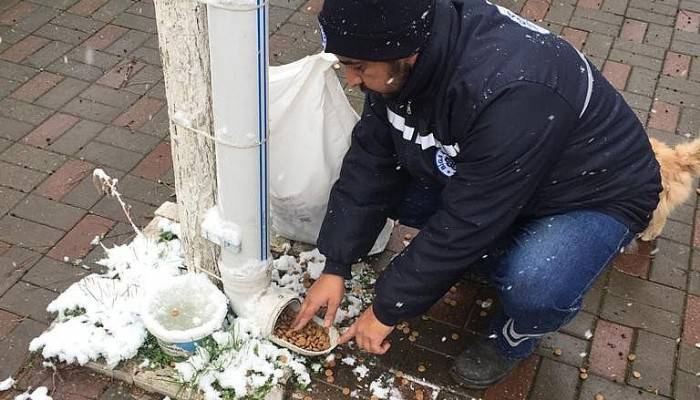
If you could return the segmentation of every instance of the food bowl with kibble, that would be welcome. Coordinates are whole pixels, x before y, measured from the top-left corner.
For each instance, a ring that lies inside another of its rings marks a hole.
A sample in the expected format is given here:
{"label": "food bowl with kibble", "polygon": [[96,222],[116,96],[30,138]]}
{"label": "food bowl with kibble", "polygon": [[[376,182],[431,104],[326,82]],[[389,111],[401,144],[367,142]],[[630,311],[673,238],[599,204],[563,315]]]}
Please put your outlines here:
{"label": "food bowl with kibble", "polygon": [[141,317],[145,327],[157,340],[160,347],[167,354],[178,357],[186,357],[193,354],[199,341],[221,328],[228,311],[228,299],[209,279],[202,274],[189,273],[173,278],[152,293],[146,295],[143,310]]}
{"label": "food bowl with kibble", "polygon": [[335,327],[325,328],[322,318],[315,316],[311,319],[303,329],[296,331],[292,331],[292,324],[300,308],[300,300],[294,299],[285,305],[276,316],[273,330],[269,336],[269,340],[278,345],[289,349],[299,354],[306,356],[319,356],[328,354],[338,345],[339,333]]}

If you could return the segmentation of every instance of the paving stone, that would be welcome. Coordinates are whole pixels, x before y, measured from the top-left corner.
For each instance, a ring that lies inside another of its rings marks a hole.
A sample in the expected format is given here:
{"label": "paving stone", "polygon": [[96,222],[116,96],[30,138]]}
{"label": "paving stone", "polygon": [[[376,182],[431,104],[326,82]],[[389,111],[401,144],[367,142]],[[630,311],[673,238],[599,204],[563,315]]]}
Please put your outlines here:
{"label": "paving stone", "polygon": [[[580,355],[583,353],[587,354],[588,342],[559,332],[554,332],[543,337],[537,350],[539,355],[577,367],[581,367],[586,359]],[[555,349],[561,350],[561,355],[554,354]]]}
{"label": "paving stone", "polygon": [[0,58],[0,77],[6,78],[14,81],[21,82],[27,81],[37,73],[36,69],[2,60]]}
{"label": "paving stone", "polygon": [[112,20],[113,24],[132,29],[144,32],[156,33],[156,23],[155,19],[143,16],[132,14],[123,13],[117,16]]}
{"label": "paving stone", "polygon": [[665,49],[660,48],[655,46],[642,43],[638,43],[633,41],[617,39],[614,44],[614,48],[620,50],[635,54],[649,57],[657,59],[663,59],[665,55]]}
{"label": "paving stone", "polygon": [[15,314],[2,310],[0,310],[0,341],[4,340],[7,336],[21,321],[21,317]]}
{"label": "paving stone", "polygon": [[52,72],[82,80],[91,81],[97,80],[104,73],[101,69],[95,66],[88,65],[74,60],[69,60],[66,55],[62,58],[55,61],[46,68],[48,70]]}
{"label": "paving stone", "polygon": [[648,44],[653,45],[664,48],[666,48],[670,45],[673,32],[673,27],[665,26],[653,23],[649,23],[646,36],[644,42]]}
{"label": "paving stone", "polygon": [[[454,293],[450,292],[446,293],[441,299],[432,306],[426,314],[431,319],[449,324],[456,327],[464,326],[469,315],[469,311],[477,299],[484,300],[488,297],[478,298],[480,288],[475,285],[461,284],[456,286],[456,290]],[[456,305],[447,304],[454,300]],[[490,298],[494,301],[496,296]]]}
{"label": "paving stone", "polygon": [[691,295],[688,295],[683,328],[683,334],[682,339],[684,343],[695,346],[698,343],[700,343],[700,297]]}
{"label": "paving stone", "polygon": [[131,57],[146,63],[160,67],[161,65],[161,59],[160,54],[158,50],[146,47],[139,47],[131,53]]}
{"label": "paving stone", "polygon": [[98,32],[85,41],[84,46],[95,49],[100,50],[107,48],[110,45],[129,30],[126,28],[110,24],[105,26]]}
{"label": "paving stone", "polygon": [[126,56],[139,47],[150,37],[148,33],[135,30],[129,30],[129,31],[116,40],[113,44],[103,50],[109,53],[120,56]]}
{"label": "paving stone", "polygon": [[97,122],[86,120],[81,120],[52,143],[48,147],[49,150],[63,154],[72,155],[76,154],[79,151],[103,129],[105,125]]}
{"label": "paving stone", "polygon": [[129,0],[110,0],[91,15],[95,19],[107,22],[111,20],[116,16],[120,14],[129,8],[133,3]]}
{"label": "paving stone", "polygon": [[579,373],[578,369],[570,366],[550,359],[544,358],[538,370],[529,400],[549,400],[553,399],[562,400],[576,400],[576,388],[578,384],[578,377]]}
{"label": "paving stone", "polygon": [[164,79],[160,67],[155,67],[151,65],[145,65],[142,69],[131,76],[124,86],[124,89],[135,94],[142,95],[146,93],[149,89]]}
{"label": "paving stone", "polygon": [[50,173],[62,165],[65,160],[65,156],[60,155],[22,144],[16,143],[9,149],[0,156],[1,160],[23,167]]}
{"label": "paving stone", "polygon": [[679,353],[678,368],[689,373],[694,374],[700,373],[700,349],[694,346],[689,345],[684,343],[679,343]]}
{"label": "paving stone", "polygon": [[162,184],[147,180],[131,175],[127,175],[120,180],[120,191],[126,198],[138,200],[151,205],[158,206],[162,204],[163,202],[171,200],[171,195],[174,194],[174,190]]}
{"label": "paving stone", "polygon": [[29,356],[27,350],[30,340],[38,336],[47,328],[45,324],[29,319],[24,319],[8,336],[3,342],[3,350],[0,354],[0,376],[15,376],[25,364]]}
{"label": "paving stone", "polygon": [[123,90],[117,90],[113,88],[96,84],[93,84],[86,90],[80,94],[80,97],[97,102],[115,107],[121,109],[125,109],[137,101],[138,96]]}
{"label": "paving stone", "polygon": [[64,236],[58,244],[49,251],[48,256],[62,261],[66,257],[72,259],[81,258],[85,256],[93,246],[91,243],[96,236],[102,236],[114,225],[114,221],[95,215],[88,214]]}
{"label": "paving stone", "polygon": [[638,387],[656,393],[657,389],[659,393],[668,396],[672,396],[672,383],[674,376],[674,364],[676,348],[676,341],[672,339],[667,338],[644,331],[640,331],[637,340],[634,350],[636,357],[631,366],[632,371],[637,371],[642,375],[638,379],[632,376],[626,380],[629,385]]}
{"label": "paving stone", "polygon": [[0,137],[15,141],[21,138],[31,131],[32,127],[30,124],[25,123],[11,119],[0,116],[0,126],[4,127],[0,132]]}
{"label": "paving stone", "polygon": [[77,45],[83,42],[90,34],[62,26],[49,24],[43,26],[34,33],[38,36],[56,41],[62,41],[70,44]]}
{"label": "paving stone", "polygon": [[95,20],[91,18],[88,18],[71,13],[63,13],[51,21],[52,24],[59,25],[85,33],[92,34],[98,31],[105,25],[104,22]]}
{"label": "paving stone", "polygon": [[48,66],[67,52],[73,47],[73,45],[60,41],[53,40],[26,58],[23,63],[36,68],[44,68]]}
{"label": "paving stone", "polygon": [[688,373],[683,371],[677,371],[675,388],[674,393],[674,400],[694,400],[699,398],[700,394],[700,377]]}
{"label": "paving stone", "polygon": [[170,130],[170,124],[168,114],[167,107],[164,107],[154,115],[152,119],[148,121],[137,130],[137,131],[149,134],[154,135],[160,138],[165,138],[169,134]]}
{"label": "paving stone", "polygon": [[56,113],[40,125],[28,135],[23,138],[22,142],[33,146],[46,147],[53,141],[60,136],[66,131],[75,125],[80,119],[71,115],[60,113]]}
{"label": "paving stone", "polygon": [[[113,198],[104,197],[90,210],[95,214],[117,221],[124,222],[128,222],[120,206]],[[140,227],[144,227],[152,218],[156,207],[131,198],[128,203],[130,207],[130,214],[135,224]]]}
{"label": "paving stone", "polygon": [[94,167],[92,164],[78,160],[70,160],[57,170],[37,188],[36,193],[49,199],[60,200],[67,193],[77,186],[82,179],[89,174]]}
{"label": "paving stone", "polygon": [[156,99],[152,99],[147,97],[143,97],[139,100],[125,112],[118,117],[113,122],[113,124],[118,126],[127,127],[130,129],[137,129],[143,125],[144,123],[153,118],[153,115],[159,111],[163,105],[163,101]]}
{"label": "paving stone", "polygon": [[561,333],[562,332],[585,340],[587,331],[593,332],[595,323],[596,317],[595,315],[584,311],[580,311],[573,320],[560,329]]}
{"label": "paving stone", "polygon": [[633,336],[633,331],[631,328],[609,322],[603,320],[599,320],[594,334],[590,357],[590,371],[607,378],[619,382],[623,382],[625,378],[625,373],[627,361],[627,357],[629,353]]}
{"label": "paving stone", "polygon": [[685,55],[672,52],[667,52],[662,73],[669,76],[683,77],[687,76],[690,68],[691,58],[690,56]]}
{"label": "paving stone", "polygon": [[638,302],[669,311],[676,314],[680,314],[684,305],[684,292],[621,273],[614,270],[610,274],[610,279],[608,283],[608,291],[613,294],[626,300],[632,302]]}
{"label": "paving stone", "polygon": [[93,49],[84,45],[76,47],[67,54],[68,59],[72,61],[96,67],[103,71],[108,70],[121,61],[120,57],[99,50]]}
{"label": "paving stone", "polygon": [[535,355],[520,363],[518,367],[508,376],[502,381],[490,387],[484,392],[484,400],[518,400],[526,398],[532,385],[536,372],[537,366],[539,359]]}
{"label": "paving stone", "polygon": [[680,333],[681,317],[677,315],[661,309],[655,308],[639,302],[630,302],[627,300],[607,293],[603,307],[599,317],[624,325],[636,328],[641,328],[671,338],[678,338]]}
{"label": "paving stone", "polygon": [[650,277],[650,281],[656,282],[682,290],[686,290],[688,272],[684,269],[666,262],[662,262],[657,264],[653,262]]}
{"label": "paving stone", "polygon": [[170,144],[166,142],[162,142],[150,153],[146,156],[132,172],[135,175],[146,179],[155,180],[157,179],[170,169],[172,165],[172,157]]}
{"label": "paving stone", "polygon": [[52,89],[42,96],[36,101],[36,104],[50,108],[58,109],[70,100],[72,99],[89,86],[89,83],[69,77],[65,78]]}
{"label": "paving stone", "polygon": [[77,155],[100,166],[102,165],[112,167],[124,171],[130,171],[141,159],[142,155],[138,153],[97,142],[89,142]]}
{"label": "paving stone", "polygon": [[[99,193],[98,193],[90,177],[86,177],[77,183],[74,188],[61,199],[61,202],[85,209],[91,209],[103,196]],[[115,177],[109,171],[110,176]]]}
{"label": "paving stone", "polygon": [[658,73],[641,67],[634,67],[632,70],[627,87],[627,91],[645,96],[652,97],[656,86],[656,81],[658,77]]}
{"label": "paving stone", "polygon": [[687,269],[690,259],[690,249],[688,246],[660,238],[656,240],[658,251],[654,257],[654,264],[663,263],[670,263],[684,269]]}
{"label": "paving stone", "polygon": [[153,4],[148,2],[140,2],[132,5],[126,12],[137,15],[140,15],[151,18],[156,18],[155,8]]}
{"label": "paving stone", "polygon": [[19,2],[14,6],[4,10],[0,16],[0,25],[14,25],[29,15],[38,8],[37,5],[27,2]]}
{"label": "paving stone", "polygon": [[55,291],[60,293],[64,291],[71,285],[92,272],[75,265],[47,257],[44,257],[36,264],[23,276],[22,280],[37,286]]}
{"label": "paving stone", "polygon": [[613,48],[610,52],[608,58],[615,61],[645,68],[655,71],[661,71],[663,62],[662,60],[646,56],[636,54],[621,50],[617,48]]}
{"label": "paving stone", "polygon": [[50,42],[47,39],[36,36],[30,36],[32,35],[26,37],[3,52],[0,56],[3,60],[19,63],[20,62]]}
{"label": "paving stone", "polygon": [[[691,108],[682,108],[681,113],[680,120],[677,129],[680,134],[684,135],[697,136],[700,132],[700,110],[696,110]],[[681,217],[687,220],[688,215],[686,214]],[[690,216],[690,220],[692,220],[692,216]]]}
{"label": "paving stone", "polygon": [[0,295],[6,292],[11,287],[36,263],[40,260],[42,254],[17,246],[13,246],[0,256],[0,284]]}
{"label": "paving stone", "polygon": [[685,93],[681,93],[676,90],[672,90],[666,89],[659,87],[656,92],[656,98],[662,101],[680,106],[686,106],[696,108],[700,108],[700,96],[697,96]]}
{"label": "paving stone", "polygon": [[22,200],[12,211],[15,216],[46,225],[66,231],[72,228],[83,216],[86,212],[78,208],[56,202],[40,196],[30,195]]}
{"label": "paving stone", "polygon": [[62,108],[62,111],[88,119],[95,121],[106,123],[110,122],[120,114],[121,110],[115,107],[106,105],[90,100],[75,98]]}
{"label": "paving stone", "polygon": [[[47,305],[59,295],[49,290],[30,284],[26,282],[20,281],[7,291],[0,299],[0,308],[22,316],[27,316],[39,322],[48,323],[52,320],[52,316],[46,310]],[[19,328],[17,326],[11,335],[15,333]]]}
{"label": "paving stone", "polygon": [[23,102],[8,98],[0,100],[0,112],[3,116],[33,125],[37,125],[42,122],[51,115],[53,111],[45,108]]}
{"label": "paving stone", "polygon": [[661,235],[662,238],[667,238],[684,244],[686,243],[690,243],[692,239],[692,228],[688,225],[671,220],[668,220]]}
{"label": "paving stone", "polygon": [[616,89],[620,90],[624,90],[631,70],[631,67],[628,65],[611,61],[606,61],[603,68],[602,73],[605,77]]}
{"label": "paving stone", "polygon": [[5,214],[17,204],[25,195],[24,193],[8,188],[4,187],[0,187],[0,216],[3,216]]}
{"label": "paving stone", "polygon": [[662,400],[666,398],[635,388],[629,386],[618,384],[593,375],[583,382],[579,399],[584,400],[594,399],[596,394],[602,394],[606,400],[628,400],[632,399],[639,400]]}
{"label": "paving stone", "polygon": [[54,87],[61,81],[62,77],[48,72],[40,72],[40,73],[24,84],[12,94],[13,98],[27,102],[32,102],[52,88]]}
{"label": "paving stone", "polygon": [[59,240],[63,236],[64,232],[48,226],[17,218],[10,215],[5,215],[0,221],[0,240],[9,243],[20,245],[41,252],[45,251]]}
{"label": "paving stone", "polygon": [[561,36],[574,46],[578,51],[582,50],[584,45],[587,38],[588,32],[576,29],[566,27],[562,30],[562,34]]}
{"label": "paving stone", "polygon": [[542,21],[547,13],[549,7],[549,3],[545,1],[541,0],[527,0],[524,6],[521,11],[521,16],[528,19],[532,21]]}
{"label": "paving stone", "polygon": [[0,161],[0,185],[7,186],[26,193],[30,191],[40,183],[47,175],[46,173],[27,169]]}
{"label": "paving stone", "polygon": [[27,32],[32,32],[38,29],[42,26],[46,24],[60,13],[60,11],[52,8],[46,7],[40,7],[35,10],[29,15],[25,18],[13,25],[15,29]]}
{"label": "paving stone", "polygon": [[648,27],[648,23],[631,19],[625,19],[620,35],[622,39],[631,41],[639,43],[643,42]]}
{"label": "paving stone", "polygon": [[93,13],[109,0],[81,0],[71,7],[68,11],[72,13],[84,16],[89,16]]}

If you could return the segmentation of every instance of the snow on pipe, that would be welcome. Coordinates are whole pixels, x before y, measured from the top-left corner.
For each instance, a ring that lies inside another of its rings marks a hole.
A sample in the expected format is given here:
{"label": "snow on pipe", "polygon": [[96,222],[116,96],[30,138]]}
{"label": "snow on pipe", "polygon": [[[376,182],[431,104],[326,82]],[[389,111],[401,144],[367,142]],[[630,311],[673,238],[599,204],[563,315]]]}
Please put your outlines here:
{"label": "snow on pipe", "polygon": [[207,213],[202,229],[209,239],[220,244],[222,249],[219,264],[224,291],[231,301],[231,306],[237,315],[256,321],[266,335],[270,334],[279,315],[287,305],[298,298],[293,292],[270,289],[270,273],[268,175],[268,6],[264,0],[207,0],[211,71],[212,101],[215,136],[217,140],[216,155],[216,166],[218,193],[217,205]]}

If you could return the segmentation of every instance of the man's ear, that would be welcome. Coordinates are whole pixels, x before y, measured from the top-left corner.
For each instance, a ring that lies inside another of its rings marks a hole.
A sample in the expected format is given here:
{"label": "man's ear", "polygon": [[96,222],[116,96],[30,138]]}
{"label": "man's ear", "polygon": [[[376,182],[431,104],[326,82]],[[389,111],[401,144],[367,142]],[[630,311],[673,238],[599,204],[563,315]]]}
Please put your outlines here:
{"label": "man's ear", "polygon": [[413,66],[416,62],[419,55],[419,53],[416,53],[404,59],[409,65]]}

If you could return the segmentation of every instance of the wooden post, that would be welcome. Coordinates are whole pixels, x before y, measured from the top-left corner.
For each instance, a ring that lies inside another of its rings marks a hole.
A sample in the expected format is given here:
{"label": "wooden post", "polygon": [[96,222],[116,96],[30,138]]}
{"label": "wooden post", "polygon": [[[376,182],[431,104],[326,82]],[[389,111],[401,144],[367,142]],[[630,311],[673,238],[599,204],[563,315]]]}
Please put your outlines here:
{"label": "wooden post", "polygon": [[217,264],[219,247],[201,237],[201,224],[204,213],[215,204],[217,190],[214,143],[208,139],[173,123],[172,119],[176,112],[191,122],[191,126],[207,132],[212,132],[213,117],[211,103],[210,66],[206,6],[194,0],[154,0],[169,116],[171,120],[170,127],[176,191],[185,262],[189,269],[198,267],[219,275]]}

